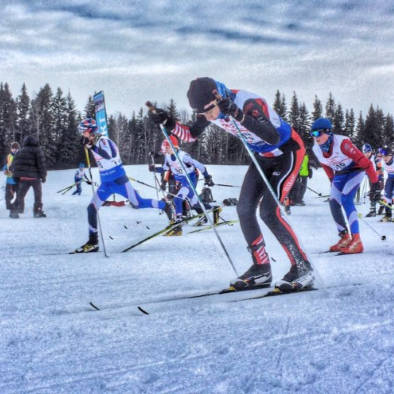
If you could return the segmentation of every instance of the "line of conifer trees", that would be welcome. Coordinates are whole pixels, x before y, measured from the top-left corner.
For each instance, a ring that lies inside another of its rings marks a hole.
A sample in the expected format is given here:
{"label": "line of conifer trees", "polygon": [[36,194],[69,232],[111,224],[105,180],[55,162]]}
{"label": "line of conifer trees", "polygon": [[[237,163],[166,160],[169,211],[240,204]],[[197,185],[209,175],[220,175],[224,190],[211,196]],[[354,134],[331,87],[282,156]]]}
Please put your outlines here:
{"label": "line of conifer trees", "polygon": [[[24,83],[19,94],[14,98],[7,82],[0,84],[0,159],[3,164],[11,142],[15,141],[22,142],[24,137],[31,134],[37,136],[44,152],[49,169],[64,168],[74,168],[83,157],[80,137],[77,132],[77,127],[82,117],[94,117],[94,104],[91,96],[87,98],[87,103],[82,112],[77,109],[70,93],[65,96],[60,87],[54,92],[48,84],[41,88],[34,98],[30,98]],[[320,99],[315,95],[311,112],[309,112],[304,102],[300,103],[295,91],[288,106],[284,94],[277,90],[272,107],[299,132],[309,148],[312,142],[308,133],[311,123],[320,116],[331,118],[335,133],[349,136],[360,148],[363,143],[369,143],[375,148],[386,145],[392,145],[394,141],[394,122],[392,114],[384,114],[380,108],[371,104],[365,118],[360,111],[356,119],[354,108],[344,110],[341,104],[335,102],[334,96],[330,92],[324,107]],[[139,164],[148,162],[149,152],[158,152],[163,138],[161,134],[147,116],[146,110],[142,107],[138,110],[130,110],[131,118],[122,114],[110,115],[108,121],[110,137],[118,144],[123,162],[127,164]],[[222,131],[212,124],[197,142],[184,146],[196,159],[208,164],[243,164],[248,162],[247,154],[238,139]],[[184,110],[179,112],[174,100],[163,106],[175,117],[184,123],[193,120],[193,115]]]}

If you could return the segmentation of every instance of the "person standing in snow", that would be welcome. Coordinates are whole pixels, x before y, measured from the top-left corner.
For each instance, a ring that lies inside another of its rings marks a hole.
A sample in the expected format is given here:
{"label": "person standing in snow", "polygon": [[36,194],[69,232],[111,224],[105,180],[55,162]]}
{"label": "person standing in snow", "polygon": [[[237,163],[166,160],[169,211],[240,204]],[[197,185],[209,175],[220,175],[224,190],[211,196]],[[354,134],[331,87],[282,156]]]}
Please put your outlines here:
{"label": "person standing in snow", "polygon": [[10,148],[10,152],[7,156],[6,163],[3,168],[4,173],[6,177],[5,198],[6,205],[6,209],[10,211],[10,217],[16,201],[12,202],[12,201],[16,195],[17,186],[17,182],[12,173],[11,168],[12,163],[15,156],[19,150],[20,146],[18,142],[12,142]]}
{"label": "person standing in snow", "polygon": [[164,200],[145,199],[141,197],[131,184],[124,170],[117,145],[109,138],[101,135],[94,119],[88,118],[79,123],[78,129],[83,138],[84,147],[90,151],[94,158],[99,169],[101,183],[95,192],[87,209],[88,213],[89,234],[89,238],[87,242],[79,248],[75,250],[75,253],[82,253],[97,252],[99,249],[98,240],[97,211],[112,194],[119,194],[128,199],[132,207],[136,209],[143,208],[157,208],[165,211],[171,221],[173,213],[172,204]]}
{"label": "person standing in snow", "polygon": [[[176,222],[182,222],[183,205],[185,200],[189,200],[190,206],[197,211],[197,213],[202,214],[203,210],[200,206],[198,199],[188,182],[186,177],[183,172],[182,168],[177,159],[168,141],[164,140],[162,144],[162,150],[165,155],[164,165],[161,167],[155,167],[153,164],[149,165],[149,170],[161,173],[170,170],[179,186],[174,200],[176,215]],[[212,176],[208,174],[206,167],[198,161],[192,158],[189,154],[184,151],[179,149],[179,144],[178,139],[171,134],[170,139],[180,159],[184,164],[187,170],[188,175],[195,188],[197,184],[196,167],[203,175],[205,180],[205,184],[209,186],[213,186]],[[180,224],[169,231],[166,235],[173,236],[178,235],[182,235],[182,225]],[[214,223],[217,223],[219,216],[219,207],[214,209]],[[213,208],[207,203],[204,208],[209,209]]]}
{"label": "person standing in snow", "polygon": [[[230,90],[222,83],[206,76],[191,81],[187,94],[190,105],[197,114],[196,121],[189,125],[181,124],[170,117],[166,111],[160,110],[150,114],[154,122],[163,124],[169,132],[186,142],[193,142],[204,132],[211,122],[233,135],[238,135],[234,122],[244,137],[268,179],[280,202],[283,203],[294,183],[300,168],[305,149],[301,138],[267,103],[263,98],[255,94],[240,90]],[[250,251],[253,263],[245,273],[231,282],[231,286],[236,290],[270,286],[272,279],[271,266],[264,239],[256,217],[256,208],[260,207],[260,215],[262,219],[278,240],[289,257],[291,265],[290,270],[276,286],[289,290],[298,290],[312,286],[314,277],[313,270],[292,229],[282,216],[281,211],[255,166],[251,164],[245,176],[241,190],[237,210],[242,230]]]}
{"label": "person standing in snow", "polygon": [[42,196],[42,183],[45,183],[47,174],[44,154],[40,147],[37,139],[34,136],[30,135],[24,138],[22,149],[15,155],[11,168],[14,178],[16,178],[18,182],[16,203],[11,212],[10,218],[19,218],[19,213],[24,213],[24,199],[30,187],[32,187],[34,192],[34,200],[33,214],[35,218],[42,218],[47,216],[43,211]]}
{"label": "person standing in snow", "polygon": [[386,204],[385,207],[385,214],[381,221],[384,222],[392,222],[392,211],[394,195],[394,165],[393,152],[391,148],[385,147],[380,150],[381,151],[383,158],[384,163],[383,166],[384,170],[387,174],[387,177],[384,189],[384,199]]}
{"label": "person standing in snow", "polygon": [[74,176],[74,180],[76,188],[76,190],[71,194],[73,195],[77,195],[75,194],[81,195],[82,189],[82,181],[84,180],[89,184],[91,184],[90,180],[89,180],[84,172],[84,163],[80,163],[78,168]]}
{"label": "person standing in snow", "polygon": [[[380,199],[381,195],[381,191],[383,188],[383,176],[379,176],[378,170],[377,173],[379,181],[379,189],[376,190],[373,194],[371,190],[369,194],[370,204],[370,212],[365,216],[368,217],[375,217],[376,215],[376,204]],[[367,143],[365,143],[362,147],[362,151],[366,158],[371,161],[372,165],[373,165],[375,170],[377,170],[377,165],[375,157],[373,154],[373,151],[371,145]],[[371,182],[370,184],[370,190],[371,188]],[[380,167],[382,166],[380,163]]]}
{"label": "person standing in snow", "polygon": [[[340,238],[338,242],[333,245],[329,248],[329,252],[339,252],[347,254],[363,253],[363,246],[359,232],[359,228],[358,217],[354,202],[355,195],[366,172],[371,182],[371,193],[377,193],[379,189],[378,177],[373,165],[353,143],[347,136],[333,134],[331,121],[326,118],[319,118],[312,124],[310,133],[314,140],[313,151],[316,157],[320,162],[331,182],[331,190],[329,203],[332,215],[337,227]],[[343,214],[342,208],[344,209],[350,229],[350,233],[348,232],[345,218]]]}

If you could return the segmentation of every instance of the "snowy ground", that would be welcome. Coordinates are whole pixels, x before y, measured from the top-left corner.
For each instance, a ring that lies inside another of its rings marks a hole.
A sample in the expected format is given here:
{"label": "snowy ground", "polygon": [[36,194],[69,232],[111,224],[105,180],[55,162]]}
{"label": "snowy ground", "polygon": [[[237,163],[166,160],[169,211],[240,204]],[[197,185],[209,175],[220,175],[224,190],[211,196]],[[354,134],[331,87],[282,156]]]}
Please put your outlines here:
{"label": "snowy ground", "polygon": [[[319,291],[241,302],[229,301],[260,293],[259,291],[164,303],[149,303],[159,298],[224,288],[234,275],[211,231],[171,238],[159,237],[125,254],[118,253],[123,248],[164,226],[167,219],[155,210],[133,210],[129,207],[104,207],[100,212],[110,259],[101,254],[69,255],[65,253],[87,241],[86,207],[90,199],[91,188],[84,184],[83,196],[60,195],[55,192],[73,181],[73,171],[50,172],[44,188],[44,206],[48,219],[32,219],[32,191],[26,200],[26,213],[18,220],[11,220],[3,207],[0,211],[0,250],[1,254],[0,311],[0,393],[99,393],[103,392],[152,393],[253,393],[257,392],[350,393],[393,393],[394,349],[393,323],[394,224],[378,223],[378,218],[364,219],[388,239],[384,242],[362,221],[360,225],[366,253],[360,255],[336,257],[330,254],[319,254],[338,239],[326,202],[307,190],[305,207],[294,207],[289,219],[311,258],[319,276]],[[239,272],[249,268],[250,261],[240,229],[237,225],[217,228]],[[240,185],[246,167],[208,166],[216,182]],[[289,268],[285,255],[276,240],[265,230],[269,253],[274,258],[273,269],[275,279],[279,279]],[[322,171],[316,171],[309,186],[323,193],[328,192],[328,183]],[[152,175],[145,166],[132,166],[127,169],[130,175],[152,184]],[[214,186],[214,198],[237,197],[238,190]],[[222,214],[227,219],[236,219],[235,207],[226,207]],[[135,184],[142,195],[154,197],[155,192]],[[103,311],[94,311],[89,305],[90,300],[103,307]],[[150,312],[149,317],[137,311],[138,304]],[[364,215],[369,210],[366,204],[357,207]]]}

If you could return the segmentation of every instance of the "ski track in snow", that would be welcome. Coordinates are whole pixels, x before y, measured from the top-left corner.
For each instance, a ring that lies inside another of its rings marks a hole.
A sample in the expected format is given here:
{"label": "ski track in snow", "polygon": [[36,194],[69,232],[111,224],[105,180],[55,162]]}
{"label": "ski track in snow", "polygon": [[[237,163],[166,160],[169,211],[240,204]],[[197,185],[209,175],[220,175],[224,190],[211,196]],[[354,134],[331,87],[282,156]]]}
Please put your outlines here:
{"label": "ski track in snow", "polygon": [[[393,314],[394,228],[393,223],[379,223],[377,218],[364,219],[388,239],[384,242],[361,220],[360,225],[365,251],[363,255],[339,256],[323,253],[338,237],[326,203],[308,190],[305,197],[307,207],[294,207],[289,219],[319,274],[316,284],[320,291],[252,300],[234,301],[264,292],[264,290],[167,302],[156,302],[162,298],[213,291],[225,287],[234,275],[212,232],[206,231],[181,237],[158,237],[123,255],[118,251],[165,226],[166,218],[155,210],[134,210],[129,207],[103,207],[100,212],[110,259],[103,254],[67,255],[87,239],[86,208],[90,199],[90,187],[83,185],[83,196],[60,195],[55,192],[73,181],[73,170],[49,172],[44,189],[44,208],[48,215],[46,219],[32,219],[32,192],[26,198],[26,213],[18,220],[11,220],[3,207],[0,211],[1,253],[0,314],[0,393],[7,393],[229,393],[294,392],[317,393],[392,393],[394,364]],[[250,266],[250,260],[239,225],[217,228],[238,270],[242,272]],[[289,268],[285,254],[271,234],[262,225],[268,251],[275,260],[272,264],[274,279],[280,278]],[[216,182],[241,185],[246,166],[208,166]],[[328,192],[328,182],[322,171],[318,170],[308,185],[324,194]],[[150,184],[151,175],[145,166],[129,166],[128,174]],[[215,186],[212,193],[219,202],[228,197],[237,197],[239,190]],[[236,219],[235,207],[226,207],[221,215],[227,219]],[[133,184],[144,197],[155,197],[155,191]],[[94,311],[89,305],[90,300],[101,307],[102,311]],[[358,206],[359,212],[368,213],[368,203]],[[139,304],[151,314],[144,315],[136,309]]]}

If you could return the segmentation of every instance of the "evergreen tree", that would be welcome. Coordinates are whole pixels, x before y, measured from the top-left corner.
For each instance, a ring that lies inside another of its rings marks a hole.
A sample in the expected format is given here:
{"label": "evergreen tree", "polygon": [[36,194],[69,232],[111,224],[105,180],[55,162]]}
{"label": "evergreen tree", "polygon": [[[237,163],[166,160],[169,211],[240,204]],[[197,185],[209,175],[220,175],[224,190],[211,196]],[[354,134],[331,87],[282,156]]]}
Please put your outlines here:
{"label": "evergreen tree", "polygon": [[287,116],[287,109],[286,105],[285,96],[280,94],[279,90],[277,90],[275,96],[275,100],[273,106],[273,108],[278,114],[282,119],[286,120]]}
{"label": "evergreen tree", "polygon": [[343,112],[342,107],[339,103],[336,107],[336,108],[333,120],[333,132],[337,134],[344,134],[344,116]]}
{"label": "evergreen tree", "polygon": [[354,140],[353,141],[356,145],[360,146],[364,143],[363,142],[359,143],[361,142],[359,141],[363,141],[363,137],[365,126],[365,122],[361,111],[360,111],[357,123],[356,132],[356,136]]}
{"label": "evergreen tree", "polygon": [[9,86],[6,82],[4,85],[0,83],[0,151],[4,156],[9,150],[9,146],[16,138],[16,120],[17,118],[16,105],[9,88]]}
{"label": "evergreen tree", "polygon": [[93,97],[89,95],[87,104],[85,106],[84,110],[85,118],[90,118],[95,119],[95,106],[94,102]]}
{"label": "evergreen tree", "polygon": [[351,138],[355,137],[356,123],[355,119],[355,115],[353,110],[351,107],[350,111],[348,110],[346,110],[345,114],[345,118],[344,135],[348,136]]}
{"label": "evergreen tree", "polygon": [[315,99],[313,103],[312,120],[312,122],[321,117],[322,117],[322,114],[323,110],[321,102],[318,98],[316,94],[315,96]]}
{"label": "evergreen tree", "polygon": [[25,83],[24,83],[22,87],[20,95],[16,98],[17,114],[17,131],[16,140],[22,144],[24,137],[30,133],[30,121],[28,117],[30,103],[30,99],[27,93],[27,89]]}
{"label": "evergreen tree", "polygon": [[65,128],[63,133],[60,138],[58,161],[58,166],[61,168],[66,168],[72,166],[76,166],[80,162],[84,162],[85,160],[83,149],[82,150],[81,137],[77,130],[78,125],[80,120],[75,109],[75,105],[70,93],[69,92],[65,100],[66,110]]}
{"label": "evergreen tree", "polygon": [[298,99],[295,91],[294,90],[293,94],[290,112],[289,113],[289,120],[292,127],[297,131],[299,131],[300,125],[300,112],[298,103]]}
{"label": "evergreen tree", "polygon": [[394,120],[392,115],[391,114],[387,114],[384,120],[383,136],[382,145],[386,145],[391,147],[394,148]]}
{"label": "evergreen tree", "polygon": [[56,161],[55,153],[51,146],[54,142],[52,138],[52,131],[55,129],[53,107],[53,95],[49,84],[46,84],[39,92],[34,100],[32,100],[31,106],[30,117],[33,122],[32,127],[32,131],[37,137],[46,158],[46,163],[49,169]]}
{"label": "evergreen tree", "polygon": [[329,97],[327,101],[325,109],[326,113],[325,117],[326,116],[328,118],[333,122],[335,115],[336,107],[334,99],[331,92],[329,93]]}
{"label": "evergreen tree", "polygon": [[313,144],[313,140],[310,135],[309,133],[311,124],[310,122],[310,118],[309,113],[306,107],[305,103],[302,103],[299,109],[299,127],[298,132],[303,140],[305,144],[308,148]]}
{"label": "evergreen tree", "polygon": [[58,88],[52,104],[53,122],[54,127],[51,131],[49,138],[50,144],[49,142],[48,151],[51,151],[50,156],[54,160],[48,165],[52,165],[56,162],[61,162],[62,160],[60,153],[60,148],[63,141],[63,137],[67,130],[68,126],[67,121],[68,121],[68,117],[66,99],[63,95],[62,89]]}

